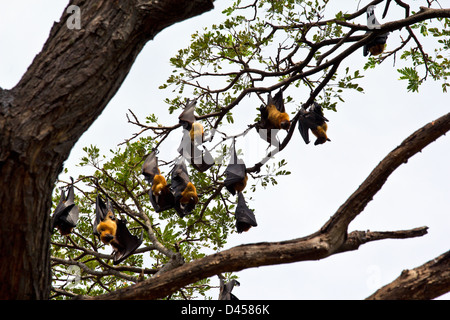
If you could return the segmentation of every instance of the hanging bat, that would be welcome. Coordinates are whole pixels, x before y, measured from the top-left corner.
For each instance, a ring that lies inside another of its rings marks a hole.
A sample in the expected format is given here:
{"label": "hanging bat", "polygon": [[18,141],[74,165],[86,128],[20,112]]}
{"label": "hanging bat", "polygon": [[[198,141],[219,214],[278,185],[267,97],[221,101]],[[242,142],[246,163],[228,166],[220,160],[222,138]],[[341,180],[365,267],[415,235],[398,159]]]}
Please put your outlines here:
{"label": "hanging bat", "polygon": [[224,281],[222,277],[220,277],[220,287],[219,300],[239,300],[235,295],[231,293],[235,285],[236,286],[240,286],[240,283],[236,280],[232,280],[226,283]]}
{"label": "hanging bat", "polygon": [[214,165],[215,163],[214,159],[209,151],[202,144],[200,147],[202,150],[199,149],[198,144],[193,142],[190,138],[189,133],[188,135],[187,130],[183,136],[180,146],[177,150],[197,171],[203,172],[207,171],[210,167]]}
{"label": "hanging bat", "polygon": [[254,214],[252,210],[248,208],[247,203],[246,205],[245,199],[242,193],[238,191],[238,201],[235,214],[237,232],[240,233],[248,231],[251,227],[256,227],[257,225],[256,219]]}
{"label": "hanging bat", "polygon": [[94,222],[94,234],[97,235],[104,244],[111,245],[113,249],[113,264],[116,265],[120,263],[132,254],[142,243],[142,233],[140,238],[131,234],[126,225],[126,219],[118,219],[115,214],[111,203],[108,198],[106,205],[99,195],[97,196],[96,203],[96,218]]}
{"label": "hanging bat", "polygon": [[280,129],[289,130],[290,126],[290,120],[289,116],[285,111],[284,103],[281,89],[273,98],[269,92],[267,104],[266,106],[263,105],[260,107],[261,117],[260,121],[257,123],[256,128],[261,137],[265,140],[272,144],[272,138]]}
{"label": "hanging bat", "polygon": [[246,167],[242,159],[238,159],[237,154],[235,148],[235,140],[233,143],[231,150],[231,156],[229,164],[225,171],[226,178],[224,182],[224,185],[231,194],[234,195],[238,192],[242,192],[246,186],[248,178],[246,171]]}
{"label": "hanging bat", "polygon": [[174,207],[181,218],[188,214],[191,213],[198,201],[199,200],[195,186],[191,182],[187,172],[187,168],[183,157],[181,157],[179,161],[175,164],[172,170],[171,184],[171,188],[175,199]]}
{"label": "hanging bat", "polygon": [[194,112],[195,110],[196,100],[188,101],[188,102],[185,108],[179,117],[179,123],[182,124],[183,128],[189,132],[189,136],[191,141],[200,144],[204,141],[204,130],[203,125],[199,122],[197,122]]}
{"label": "hanging bat", "polygon": [[154,151],[149,154],[144,162],[142,169],[142,173],[144,176],[146,181],[152,186],[149,192],[150,200],[156,212],[161,212],[169,209],[174,206],[174,197],[172,192],[165,178],[161,173],[158,167],[158,159],[156,155],[156,151]]}
{"label": "hanging bat", "polygon": [[331,141],[328,137],[326,133],[328,126],[327,124],[328,120],[324,117],[322,107],[319,103],[314,102],[307,112],[303,107],[300,111],[300,115],[298,123],[298,129],[306,144],[310,143],[309,136],[309,129],[317,138],[314,144],[316,145],[325,143],[327,141]]}
{"label": "hanging bat", "polygon": [[68,188],[68,193],[66,198],[64,190],[61,190],[61,194],[59,202],[56,208],[52,218],[51,225],[51,229],[53,233],[54,228],[58,229],[61,235],[69,235],[76,226],[79,216],[79,210],[78,206],[74,202],[74,194],[73,179],[71,176],[72,184]]}
{"label": "hanging bat", "polygon": [[[377,36],[370,42],[363,46],[363,53],[366,57],[369,53],[372,55],[378,55],[382,53],[385,49],[388,36],[389,32]],[[380,29],[381,25],[375,16],[374,10],[376,6],[369,6],[367,9],[367,25],[369,29]],[[371,31],[366,32],[370,33]]]}

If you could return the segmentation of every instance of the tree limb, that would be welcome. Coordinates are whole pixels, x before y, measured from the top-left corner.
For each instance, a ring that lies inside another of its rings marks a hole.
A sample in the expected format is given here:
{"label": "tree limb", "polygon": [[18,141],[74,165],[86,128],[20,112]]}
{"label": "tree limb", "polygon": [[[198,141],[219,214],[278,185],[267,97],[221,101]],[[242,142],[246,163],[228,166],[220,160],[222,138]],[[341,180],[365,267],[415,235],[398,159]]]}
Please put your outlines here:
{"label": "tree limb", "polygon": [[443,254],[419,267],[409,270],[403,270],[400,276],[392,282],[376,291],[376,292],[367,298],[367,300],[400,300],[433,299],[449,291],[450,289],[450,251],[448,251]]}
{"label": "tree limb", "polygon": [[[347,237],[347,228],[349,224],[358,214],[362,212],[367,204],[381,188],[391,173],[399,166],[425,147],[450,130],[450,112],[418,130],[411,135],[385,157],[360,186],[320,230],[308,236],[283,242],[261,243],[241,245],[185,264],[165,273],[129,287],[96,297],[82,297],[88,299],[155,299],[162,298],[179,289],[193,282],[224,272],[232,272],[254,267],[288,263],[301,261],[322,259],[334,254],[353,249],[357,247],[349,242],[354,242],[355,232]],[[420,228],[415,231],[408,231],[389,233],[371,233],[371,240],[398,237],[425,235],[426,229]]]}

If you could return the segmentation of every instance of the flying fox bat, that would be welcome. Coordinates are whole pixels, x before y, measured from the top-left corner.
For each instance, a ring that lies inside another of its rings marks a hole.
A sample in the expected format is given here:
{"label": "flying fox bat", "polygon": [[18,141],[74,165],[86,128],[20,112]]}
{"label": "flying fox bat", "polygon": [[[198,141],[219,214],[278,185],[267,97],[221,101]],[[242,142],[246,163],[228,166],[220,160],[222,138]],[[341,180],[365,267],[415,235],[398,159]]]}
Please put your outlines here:
{"label": "flying fox bat", "polygon": [[248,208],[247,203],[246,205],[245,199],[242,193],[238,191],[238,201],[235,214],[237,232],[240,233],[248,231],[251,227],[256,227],[257,225],[256,219],[254,214],[252,210]]}
{"label": "flying fox bat", "polygon": [[328,127],[326,122],[328,121],[323,114],[322,106],[318,103],[314,102],[307,111],[302,107],[298,123],[298,129],[306,144],[310,143],[309,136],[309,129],[317,138],[314,144],[316,145],[325,143],[327,141],[331,141],[327,136],[326,132]]}
{"label": "flying fox bat", "polygon": [[67,198],[64,191],[65,190],[61,190],[61,196],[52,218],[51,229],[53,233],[54,228],[56,228],[59,230],[61,235],[67,235],[71,233],[73,229],[76,225],[79,217],[79,210],[78,206],[74,202],[74,194],[73,179],[71,176],[72,184],[68,187],[68,191]]}
{"label": "flying fox bat", "polygon": [[96,218],[94,222],[94,234],[98,236],[103,243],[111,245],[113,249],[113,264],[116,265],[120,263],[132,254],[142,243],[142,233],[140,238],[131,234],[126,225],[126,219],[118,219],[115,214],[112,206],[108,198],[106,205],[99,195],[97,196],[96,203]]}
{"label": "flying fox bat", "polygon": [[196,121],[196,118],[194,112],[195,110],[196,100],[188,101],[188,102],[185,108],[179,117],[179,123],[182,124],[183,128],[189,132],[189,136],[191,141],[201,144],[204,140],[204,129],[201,123]]}
{"label": "flying fox bat", "polygon": [[246,186],[248,178],[248,176],[246,172],[246,168],[245,164],[242,159],[238,159],[237,154],[235,148],[235,140],[233,143],[231,150],[231,156],[229,164],[225,171],[226,178],[224,182],[224,185],[231,194],[234,195],[238,192],[242,192]]}
{"label": "flying fox bat", "polygon": [[[372,55],[378,55],[382,53],[385,49],[388,36],[389,32],[378,35],[372,41],[364,45],[363,52],[364,56],[366,56],[370,53]],[[369,29],[380,29],[381,25],[375,16],[374,10],[376,6],[369,6],[367,9],[367,25]],[[371,31],[366,32],[370,33]]]}
{"label": "flying fox bat", "polygon": [[181,157],[179,161],[175,164],[172,170],[171,184],[171,188],[175,199],[174,207],[181,218],[190,213],[191,213],[195,206],[198,202],[198,197],[197,192],[195,187],[190,180],[187,172],[187,168],[183,157]]}
{"label": "flying fox bat", "polygon": [[204,141],[205,137],[204,129],[200,122],[196,122],[196,118],[194,114],[195,104],[196,106],[196,100],[187,103],[187,105],[179,117],[179,123],[181,123],[183,127],[183,135],[181,143],[178,149],[178,152],[187,159],[190,164],[197,170],[201,172],[204,172],[210,168],[215,162],[209,151],[204,147],[202,152],[197,146],[201,145]]}
{"label": "flying fox bat", "polygon": [[149,154],[144,162],[142,169],[142,173],[144,176],[146,181],[152,186],[149,192],[150,200],[156,212],[161,212],[169,209],[173,207],[175,202],[175,199],[171,190],[165,178],[161,173],[158,167],[158,159],[156,155],[156,151],[154,151]]}
{"label": "flying fox bat", "polygon": [[257,123],[256,128],[261,137],[265,140],[272,144],[273,144],[272,137],[279,129],[289,130],[290,126],[290,120],[289,116],[285,111],[284,103],[282,93],[281,89],[273,98],[269,92],[267,104],[266,106],[263,105],[260,107],[261,117],[260,121]]}
{"label": "flying fox bat", "polygon": [[199,148],[197,143],[193,142],[190,138],[189,133],[185,131],[180,145],[178,149],[177,149],[180,154],[197,170],[201,172],[207,171],[210,167],[214,165],[215,163],[214,159],[209,151],[202,144]]}
{"label": "flying fox bat", "polygon": [[235,285],[236,286],[240,286],[240,283],[236,280],[233,279],[226,283],[224,281],[221,277],[220,280],[220,287],[219,300],[239,300],[235,295],[231,293]]}

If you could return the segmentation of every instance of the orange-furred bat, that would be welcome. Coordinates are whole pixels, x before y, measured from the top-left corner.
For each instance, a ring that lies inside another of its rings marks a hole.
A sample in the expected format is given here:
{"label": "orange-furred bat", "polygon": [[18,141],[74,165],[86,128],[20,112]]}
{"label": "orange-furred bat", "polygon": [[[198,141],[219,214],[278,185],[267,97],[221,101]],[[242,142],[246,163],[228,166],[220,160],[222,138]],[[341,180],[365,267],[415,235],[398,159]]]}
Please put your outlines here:
{"label": "orange-furred bat", "polygon": [[117,220],[114,214],[112,206],[108,198],[106,205],[103,201],[99,196],[97,196],[96,203],[96,218],[94,224],[94,234],[96,234],[104,244],[109,244],[114,238],[116,234],[117,230]]}
{"label": "orange-furred bat", "polygon": [[189,132],[190,139],[200,144],[203,142],[204,136],[204,129],[201,123],[196,121],[196,118],[194,112],[195,110],[196,100],[188,101],[186,106],[182,113],[180,114],[179,119],[179,123],[182,124],[183,128]]}
{"label": "orange-furred bat", "polygon": [[302,137],[307,145],[309,142],[309,129],[317,138],[314,144],[316,145],[325,143],[327,141],[332,141],[327,137],[327,132],[328,126],[326,122],[328,121],[323,114],[322,107],[318,103],[314,102],[310,107],[308,111],[302,108],[298,124],[299,122],[298,128]]}
{"label": "orange-furred bat", "polygon": [[261,117],[259,121],[256,125],[256,129],[263,139],[272,144],[272,130],[275,130],[275,132],[280,129],[289,130],[290,126],[290,119],[288,114],[286,113],[283,100],[282,91],[280,90],[273,98],[269,93],[268,97],[268,101],[266,106],[263,105],[260,107]]}
{"label": "orange-furred bat", "polygon": [[96,203],[96,218],[94,222],[94,234],[97,235],[104,244],[111,245],[113,249],[113,264],[116,265],[128,257],[139,247],[142,242],[142,233],[140,238],[131,234],[126,225],[126,220],[121,219],[119,220],[114,213],[113,208],[108,198],[106,205],[99,195],[97,196]]}
{"label": "orange-furred bat", "polygon": [[198,197],[197,192],[195,186],[191,183],[187,172],[187,168],[183,157],[181,157],[174,166],[172,170],[171,187],[175,199],[175,203],[174,207],[181,218],[190,213],[191,213],[195,206],[198,202]]}
{"label": "orange-furred bat", "polygon": [[196,189],[194,185],[190,182],[188,182],[185,188],[181,194],[180,203],[183,207],[191,206],[195,206],[198,202],[198,197]]}
{"label": "orange-furred bat", "polygon": [[188,101],[188,102],[185,108],[179,117],[179,122],[183,127],[183,135],[181,143],[177,150],[182,156],[186,158],[193,167],[200,172],[204,172],[210,168],[215,162],[209,151],[202,145],[205,140],[205,133],[203,125],[199,122],[197,122],[194,112],[196,100]]}
{"label": "orange-furred bat", "polygon": [[174,197],[172,192],[165,178],[161,173],[157,162],[156,151],[153,151],[145,160],[142,168],[142,172],[147,182],[152,186],[151,191],[149,191],[150,200],[156,212],[160,212],[172,208],[174,205]]}

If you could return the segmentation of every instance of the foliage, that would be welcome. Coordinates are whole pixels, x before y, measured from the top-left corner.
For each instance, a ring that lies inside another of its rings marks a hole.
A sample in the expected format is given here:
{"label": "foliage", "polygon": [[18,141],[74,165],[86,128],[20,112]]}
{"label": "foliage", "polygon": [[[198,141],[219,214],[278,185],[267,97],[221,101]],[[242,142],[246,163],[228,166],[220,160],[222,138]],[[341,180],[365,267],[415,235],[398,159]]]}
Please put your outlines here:
{"label": "foliage", "polygon": [[[171,113],[179,113],[188,98],[196,97],[197,101],[196,113],[208,132],[212,133],[208,147],[213,153],[216,164],[204,174],[189,167],[190,177],[201,199],[194,212],[181,219],[173,209],[156,213],[148,199],[149,186],[141,173],[142,163],[152,149],[164,149],[164,140],[181,125],[166,126],[159,123],[155,114],[148,115],[144,124],[135,117],[130,122],[135,124],[142,130],[116,150],[111,150],[107,156],[96,146],[85,147],[86,155],[78,165],[93,173],[75,178],[76,202],[80,209],[80,221],[71,236],[64,237],[55,232],[52,237],[53,287],[56,299],[76,295],[98,295],[151,277],[162,269],[176,254],[180,254],[186,263],[222,249],[231,233],[235,232],[234,215],[236,200],[223,188],[224,170],[229,160],[230,141],[244,137],[255,125],[251,122],[242,133],[225,133],[223,119],[230,125],[238,121],[232,110],[245,99],[252,99],[250,103],[256,106],[265,102],[267,93],[285,90],[285,103],[293,116],[291,129],[278,148],[270,150],[264,159],[247,169],[253,184],[246,189],[246,194],[256,191],[259,184],[263,187],[277,184],[277,177],[290,174],[285,160],[266,163],[289,143],[302,107],[318,100],[327,110],[337,111],[337,106],[349,92],[365,92],[358,82],[368,70],[374,68],[399,52],[401,60],[408,65],[398,68],[400,79],[408,81],[407,90],[416,92],[427,77],[442,81],[442,90],[447,91],[450,62],[448,58],[449,41],[448,18],[439,18],[435,22],[423,21],[406,27],[406,38],[399,34],[402,24],[390,35],[390,39],[400,39],[398,45],[390,46],[382,55],[368,57],[364,66],[352,65],[340,68],[341,63],[353,54],[362,54],[362,47],[367,41],[367,28],[355,19],[365,17],[365,10],[357,10],[352,14],[336,9],[334,1],[270,0],[245,1],[237,0],[223,12],[224,21],[193,33],[190,46],[181,50],[169,60],[173,68],[172,74],[160,88],[170,90],[165,101]],[[118,266],[111,265],[110,247],[105,247],[92,233],[96,194],[111,198],[117,212],[128,220],[128,227],[135,235],[144,230],[144,242],[137,252]],[[168,299],[188,299],[219,293],[210,293],[211,285],[207,278],[180,290]],[[420,43],[430,36],[437,39],[439,46],[432,55],[425,53],[425,46]],[[174,160],[161,152],[161,171],[168,177]],[[59,200],[59,188],[55,188],[54,208]],[[260,116],[252,110],[256,122]],[[68,182],[61,182],[58,187],[65,187]],[[227,273],[227,280],[236,277]]]}

